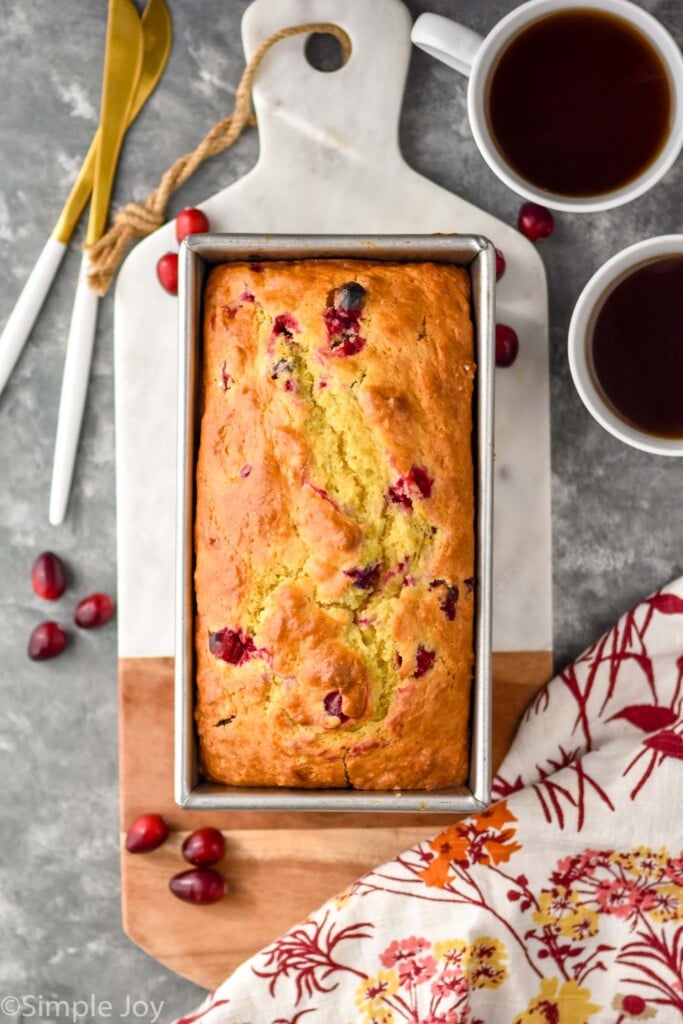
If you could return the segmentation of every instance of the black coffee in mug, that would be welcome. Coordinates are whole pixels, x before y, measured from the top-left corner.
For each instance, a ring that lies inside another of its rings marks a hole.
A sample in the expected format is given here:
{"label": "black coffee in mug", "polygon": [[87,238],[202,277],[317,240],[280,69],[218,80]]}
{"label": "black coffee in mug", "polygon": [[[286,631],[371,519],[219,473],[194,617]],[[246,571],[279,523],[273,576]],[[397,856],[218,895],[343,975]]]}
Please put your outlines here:
{"label": "black coffee in mug", "polygon": [[588,197],[609,193],[629,184],[648,168],[661,152],[669,134],[673,109],[672,92],[667,69],[654,46],[637,28],[616,15],[595,9],[571,8],[548,14],[525,26],[503,49],[489,77],[487,110],[490,135],[503,158],[522,178],[537,188],[566,197]]}
{"label": "black coffee in mug", "polygon": [[633,267],[613,284],[598,307],[588,331],[588,366],[595,385],[620,418],[640,430],[661,438],[683,438],[683,253],[662,256]]}

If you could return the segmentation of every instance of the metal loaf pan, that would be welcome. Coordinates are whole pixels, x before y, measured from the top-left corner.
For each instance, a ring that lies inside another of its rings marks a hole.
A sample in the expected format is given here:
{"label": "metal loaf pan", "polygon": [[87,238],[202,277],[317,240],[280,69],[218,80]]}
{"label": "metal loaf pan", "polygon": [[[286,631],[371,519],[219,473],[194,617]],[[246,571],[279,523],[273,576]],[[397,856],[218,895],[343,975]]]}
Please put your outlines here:
{"label": "metal loaf pan", "polygon": [[[453,235],[339,236],[287,236],[203,234],[189,237],[180,249],[179,328],[179,399],[175,691],[175,801],[187,809],[228,810],[405,811],[463,813],[480,811],[490,803],[491,769],[491,616],[494,279],[495,275],[494,246],[480,236]],[[301,260],[308,258],[348,258],[401,262],[444,261],[468,268],[471,280],[477,368],[475,388],[473,447],[475,460],[476,542],[475,672],[472,692],[470,769],[467,785],[438,791],[373,791],[227,787],[202,780],[198,768],[198,745],[194,719],[194,566],[193,533],[195,498],[195,471],[199,429],[199,391],[202,350],[202,304],[205,276],[212,265],[233,261]]]}

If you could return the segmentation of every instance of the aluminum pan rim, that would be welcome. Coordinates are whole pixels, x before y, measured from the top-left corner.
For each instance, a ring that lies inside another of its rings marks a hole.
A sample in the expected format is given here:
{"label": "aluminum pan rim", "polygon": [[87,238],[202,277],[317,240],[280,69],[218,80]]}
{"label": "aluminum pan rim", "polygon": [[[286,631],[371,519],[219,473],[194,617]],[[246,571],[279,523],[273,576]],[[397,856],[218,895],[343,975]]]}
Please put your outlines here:
{"label": "aluminum pan rim", "polygon": [[[495,259],[493,243],[478,235],[395,235],[391,236],[206,234],[191,236],[181,244],[179,305],[178,478],[176,577],[175,737],[175,799],[181,808],[211,810],[285,810],[368,811],[466,813],[480,810],[490,803],[492,518],[493,406],[493,358]],[[469,785],[438,791],[369,791],[338,789],[321,790],[225,787],[199,780],[194,720],[193,559],[194,479],[196,455],[196,404],[198,351],[201,341],[200,313],[204,273],[208,266],[224,262],[309,258],[363,258],[396,262],[449,262],[469,268],[472,286],[477,362],[476,557],[475,661],[473,687]]]}

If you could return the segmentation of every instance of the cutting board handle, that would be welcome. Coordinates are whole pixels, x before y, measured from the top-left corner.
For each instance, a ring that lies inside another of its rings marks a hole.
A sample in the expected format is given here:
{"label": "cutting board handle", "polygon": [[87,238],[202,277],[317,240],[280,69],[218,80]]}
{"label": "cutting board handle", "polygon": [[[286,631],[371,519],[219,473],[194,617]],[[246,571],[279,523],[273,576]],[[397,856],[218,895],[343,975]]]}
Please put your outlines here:
{"label": "cutting board handle", "polygon": [[[335,72],[320,72],[310,65],[305,55],[306,35],[283,39],[265,57],[254,82],[253,98],[258,124],[262,160],[272,163],[278,161],[317,160],[315,169],[325,173],[325,159],[333,160],[340,148],[383,165],[399,158],[398,123],[410,52],[411,18],[405,6],[398,0],[254,0],[242,18],[242,36],[247,61],[267,36],[282,28],[310,22],[333,22],[345,30],[351,40],[352,52],[346,64]],[[306,137],[301,153],[297,151],[297,137]]]}

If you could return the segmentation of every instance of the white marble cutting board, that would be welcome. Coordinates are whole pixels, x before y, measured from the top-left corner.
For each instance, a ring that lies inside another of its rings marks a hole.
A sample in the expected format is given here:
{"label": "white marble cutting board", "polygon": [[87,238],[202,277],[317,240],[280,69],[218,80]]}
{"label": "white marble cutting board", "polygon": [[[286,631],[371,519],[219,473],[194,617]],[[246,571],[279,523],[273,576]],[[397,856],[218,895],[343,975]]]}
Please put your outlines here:
{"label": "white marble cutting board", "polygon": [[[547,294],[544,268],[535,247],[512,228],[409,169],[398,149],[398,120],[410,53],[410,16],[400,0],[255,0],[243,16],[242,33],[247,59],[272,31],[298,23],[328,21],[345,28],[354,49],[346,65],[335,73],[318,73],[304,58],[304,35],[284,40],[268,53],[257,75],[253,98],[260,132],[260,158],[251,173],[201,204],[215,231],[287,233],[412,233],[461,232],[487,235],[506,254],[507,270],[497,290],[498,319],[515,327],[522,343],[516,364],[496,375],[494,587],[494,651],[549,651],[552,647],[549,395]],[[172,221],[135,247],[118,276],[115,299],[119,650],[121,658],[166,657],[174,654],[174,600],[177,302],[159,287],[154,269],[159,255],[176,247]]]}

